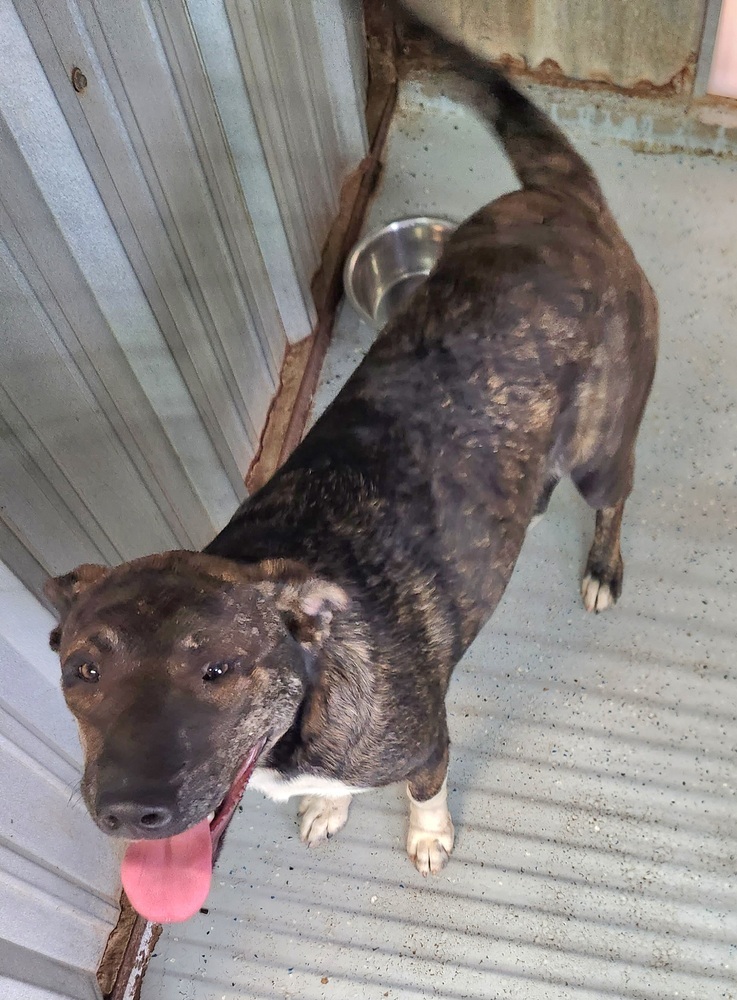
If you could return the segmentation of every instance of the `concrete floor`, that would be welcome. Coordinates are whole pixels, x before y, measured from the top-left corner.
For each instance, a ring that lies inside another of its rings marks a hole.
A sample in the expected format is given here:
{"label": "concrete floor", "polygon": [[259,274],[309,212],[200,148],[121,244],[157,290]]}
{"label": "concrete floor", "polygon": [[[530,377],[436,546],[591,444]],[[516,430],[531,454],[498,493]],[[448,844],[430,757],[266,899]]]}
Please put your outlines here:
{"label": "concrete floor", "polygon": [[[220,861],[207,914],[164,932],[145,980],[142,1000],[246,1000],[252,998],[517,998],[525,1000],[737,999],[737,260],[737,167],[732,160],[634,153],[590,128],[572,136],[596,170],[618,218],[660,296],[663,346],[656,385],[640,441],[638,478],[624,526],[625,591],[616,610],[596,618],[584,614],[577,581],[592,530],[593,515],[565,484],[555,495],[547,518],[531,532],[505,599],[458,669],[448,698],[453,749],[449,788],[458,841],[451,863],[440,877],[424,882],[403,854],[406,814],[403,788],[358,797],[347,828],[325,847],[310,852],[299,843],[294,804],[277,805],[247,791]],[[515,183],[502,155],[477,121],[451,101],[408,85],[389,139],[387,172],[367,225],[422,211],[460,218]],[[371,342],[371,332],[344,307],[324,372],[316,409],[324,407]]]}

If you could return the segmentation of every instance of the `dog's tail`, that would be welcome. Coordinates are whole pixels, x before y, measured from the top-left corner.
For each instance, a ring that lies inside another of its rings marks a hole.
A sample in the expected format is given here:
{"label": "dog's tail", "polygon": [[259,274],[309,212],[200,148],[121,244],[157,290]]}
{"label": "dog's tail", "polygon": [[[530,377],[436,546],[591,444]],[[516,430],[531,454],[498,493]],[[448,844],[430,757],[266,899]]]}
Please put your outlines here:
{"label": "dog's tail", "polygon": [[602,200],[600,188],[589,166],[550,118],[517,89],[498,68],[479,58],[406,9],[401,0],[389,0],[388,5],[404,23],[414,24],[434,36],[440,44],[442,53],[449,61],[449,67],[467,81],[471,88],[470,100],[498,135],[523,188],[565,191],[582,196],[587,195],[597,201]]}

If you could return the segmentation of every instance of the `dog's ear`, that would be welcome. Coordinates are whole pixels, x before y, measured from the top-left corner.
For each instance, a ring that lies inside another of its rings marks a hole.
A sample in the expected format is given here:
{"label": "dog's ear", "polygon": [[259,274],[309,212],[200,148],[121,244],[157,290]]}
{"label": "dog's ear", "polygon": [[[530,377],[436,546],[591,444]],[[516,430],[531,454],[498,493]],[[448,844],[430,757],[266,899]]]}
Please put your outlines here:
{"label": "dog's ear", "polygon": [[344,589],[335,583],[310,575],[304,567],[288,563],[264,563],[260,567],[267,578],[257,585],[259,590],[274,601],[275,606],[284,616],[290,631],[303,645],[312,647],[320,645],[328,635],[335,612],[344,610],[348,607],[349,599]]}
{"label": "dog's ear", "polygon": [[328,581],[312,577],[303,582],[287,582],[278,587],[276,598],[276,606],[284,615],[290,630],[296,639],[303,645],[313,649],[322,645],[329,634],[335,612],[345,610],[349,602],[348,596],[342,588]]}
{"label": "dog's ear", "polygon": [[58,653],[64,621],[76,599],[92,585],[102,579],[109,571],[105,566],[90,564],[84,564],[67,574],[47,580],[44,586],[44,594],[57,612],[59,617],[59,624],[50,632],[49,643],[52,650]]}
{"label": "dog's ear", "polygon": [[101,580],[109,571],[105,566],[91,564],[83,564],[67,574],[47,580],[44,586],[45,595],[62,619],[67,615],[72,605],[81,594],[91,586]]}

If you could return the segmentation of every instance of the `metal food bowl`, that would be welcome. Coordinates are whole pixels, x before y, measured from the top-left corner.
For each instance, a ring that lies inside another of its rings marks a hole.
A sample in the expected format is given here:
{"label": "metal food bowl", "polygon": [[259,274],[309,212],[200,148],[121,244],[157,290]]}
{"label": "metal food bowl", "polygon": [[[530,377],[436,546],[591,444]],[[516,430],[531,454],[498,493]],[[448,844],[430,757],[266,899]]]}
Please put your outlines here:
{"label": "metal food bowl", "polygon": [[349,301],[363,319],[377,329],[381,329],[399,310],[430,272],[440,257],[446,240],[458,225],[446,219],[421,217],[395,221],[368,235],[356,245],[346,261],[344,272],[344,285]]}

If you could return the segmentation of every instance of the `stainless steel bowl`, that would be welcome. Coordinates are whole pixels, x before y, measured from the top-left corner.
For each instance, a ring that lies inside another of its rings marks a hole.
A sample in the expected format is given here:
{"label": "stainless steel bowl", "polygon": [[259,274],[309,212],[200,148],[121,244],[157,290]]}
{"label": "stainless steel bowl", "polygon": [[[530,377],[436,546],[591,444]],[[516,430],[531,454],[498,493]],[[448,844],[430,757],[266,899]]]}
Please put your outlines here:
{"label": "stainless steel bowl", "polygon": [[446,219],[419,217],[395,221],[368,235],[357,244],[347,259],[344,270],[344,288],[351,304],[364,320],[379,330],[394,316],[432,269],[442,253],[444,244],[458,225]]}

